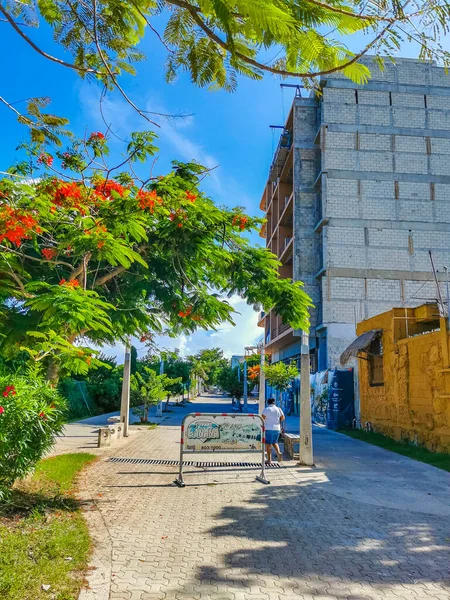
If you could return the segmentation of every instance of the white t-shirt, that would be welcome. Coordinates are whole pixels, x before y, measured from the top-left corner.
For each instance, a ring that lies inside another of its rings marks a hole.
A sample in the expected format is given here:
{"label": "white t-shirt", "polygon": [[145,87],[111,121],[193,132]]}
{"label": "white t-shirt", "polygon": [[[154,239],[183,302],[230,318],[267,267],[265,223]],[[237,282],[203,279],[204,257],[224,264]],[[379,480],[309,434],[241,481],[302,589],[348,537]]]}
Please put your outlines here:
{"label": "white t-shirt", "polygon": [[283,411],[278,407],[274,405],[270,405],[265,408],[262,413],[265,417],[265,429],[270,430],[281,431],[280,418],[284,416]]}

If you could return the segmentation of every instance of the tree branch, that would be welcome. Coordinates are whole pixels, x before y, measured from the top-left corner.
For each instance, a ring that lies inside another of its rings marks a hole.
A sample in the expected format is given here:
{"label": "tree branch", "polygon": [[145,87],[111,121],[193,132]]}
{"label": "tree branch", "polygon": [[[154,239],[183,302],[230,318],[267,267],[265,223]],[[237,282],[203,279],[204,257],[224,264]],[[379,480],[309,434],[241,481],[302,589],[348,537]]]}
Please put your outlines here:
{"label": "tree branch", "polygon": [[105,58],[98,39],[97,26],[97,5],[96,0],[93,0],[93,29],[95,44],[101,60],[103,63],[112,81],[121,94],[130,106],[134,108],[138,114],[147,120],[148,122],[157,127],[161,127],[157,123],[153,121],[141,110],[140,110],[128,96],[122,88],[118,82],[107,61]]}
{"label": "tree branch", "polygon": [[19,276],[12,271],[7,272],[14,280],[17,284],[23,296],[27,298],[34,298],[34,295],[31,294],[27,292],[26,291],[23,283]]}
{"label": "tree branch", "polygon": [[0,3],[0,11],[18,34],[37,52],[42,56],[47,59],[60,65],[85,73],[98,74],[98,72],[94,69],[80,67],[74,64],[66,62],[62,60],[47,53],[40,48],[22,31],[18,25],[11,16],[4,8]]}
{"label": "tree branch", "polygon": [[359,53],[346,63],[330,69],[322,71],[302,73],[274,68],[259,62],[239,52],[232,51],[231,47],[214,33],[199,16],[197,7],[191,5],[183,0],[167,0],[172,4],[176,5],[188,11],[194,20],[207,36],[223,49],[247,63],[257,68],[277,75],[295,77],[310,78],[312,79],[323,75],[327,75],[344,69],[355,63],[369,51],[385,34],[395,23],[391,21],[387,26],[383,27],[379,34]]}
{"label": "tree branch", "polygon": [[116,277],[122,273],[126,271],[126,267],[120,266],[119,267],[97,279],[95,283],[95,287],[100,287],[112,279]]}
{"label": "tree branch", "polygon": [[42,263],[50,263],[56,265],[64,265],[69,267],[73,270],[73,265],[64,261],[57,260],[57,261],[50,260],[37,258],[38,257],[33,257],[17,251],[4,245],[0,244],[0,248],[2,248],[5,250],[25,259],[36,261]]}

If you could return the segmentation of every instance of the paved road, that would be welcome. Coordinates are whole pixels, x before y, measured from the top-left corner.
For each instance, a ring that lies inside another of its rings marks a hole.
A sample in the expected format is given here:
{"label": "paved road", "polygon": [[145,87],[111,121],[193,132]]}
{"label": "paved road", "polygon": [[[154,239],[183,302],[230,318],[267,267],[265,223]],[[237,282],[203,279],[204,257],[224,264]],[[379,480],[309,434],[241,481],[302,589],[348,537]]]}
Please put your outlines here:
{"label": "paved road", "polygon": [[[99,544],[99,552],[94,552],[94,566],[104,566],[91,573],[92,593],[83,597],[128,600],[332,600],[402,599],[448,600],[450,596],[450,474],[324,429],[316,429],[314,435],[317,468],[298,468],[294,462],[270,471],[271,484],[266,486],[255,481],[256,470],[237,468],[188,468],[185,489],[178,489],[172,484],[177,468],[169,465],[108,462],[106,455],[88,471],[84,479],[85,497],[90,499],[87,515]],[[185,411],[224,411],[223,401],[205,398],[198,404],[176,409],[156,430],[137,430],[126,445],[112,449],[109,454],[124,458],[177,459],[179,450],[179,424]],[[289,428],[293,429],[296,423],[289,418]]]}

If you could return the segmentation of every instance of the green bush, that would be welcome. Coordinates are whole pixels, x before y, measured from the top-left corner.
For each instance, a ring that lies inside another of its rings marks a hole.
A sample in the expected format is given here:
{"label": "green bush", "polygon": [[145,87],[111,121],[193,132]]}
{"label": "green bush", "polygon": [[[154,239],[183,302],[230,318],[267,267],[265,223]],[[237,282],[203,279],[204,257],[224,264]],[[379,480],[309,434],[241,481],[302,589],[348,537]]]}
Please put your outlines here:
{"label": "green bush", "polygon": [[36,464],[53,445],[55,435],[61,432],[65,420],[66,402],[54,388],[43,378],[34,372],[25,375],[0,373],[0,499],[5,497],[16,479],[22,478],[32,471]]}

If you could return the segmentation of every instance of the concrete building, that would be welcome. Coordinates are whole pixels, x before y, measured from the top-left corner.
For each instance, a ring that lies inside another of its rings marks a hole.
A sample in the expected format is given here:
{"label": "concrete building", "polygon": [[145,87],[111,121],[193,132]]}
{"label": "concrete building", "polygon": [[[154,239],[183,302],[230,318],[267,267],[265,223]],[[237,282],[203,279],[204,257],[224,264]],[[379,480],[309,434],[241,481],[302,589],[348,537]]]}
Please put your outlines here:
{"label": "concrete building", "polygon": [[[433,252],[439,279],[444,280],[443,266],[450,265],[450,79],[443,68],[413,59],[397,59],[395,65],[386,60],[384,71],[368,58],[372,75],[370,82],[359,87],[338,73],[321,79],[322,95],[295,98],[271,166],[260,206],[268,219],[261,232],[268,246],[281,260],[280,275],[303,281],[315,305],[311,315],[310,344],[312,370],[322,370],[339,365],[340,354],[356,336],[356,322],[399,306],[415,306],[436,298],[437,292],[432,276],[429,249]],[[266,347],[275,361],[297,356],[300,351],[300,331],[294,331],[272,313],[260,316],[259,325],[265,328]]]}

